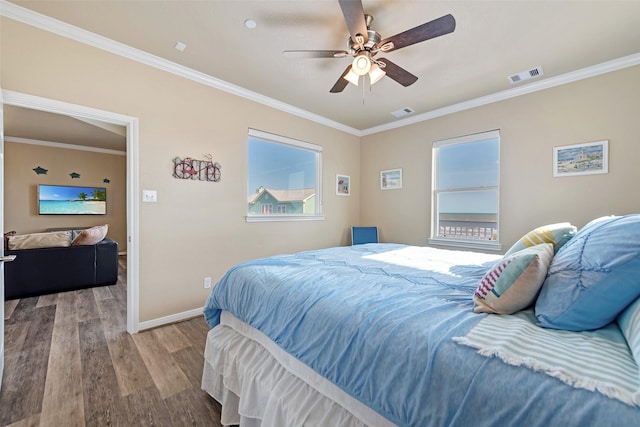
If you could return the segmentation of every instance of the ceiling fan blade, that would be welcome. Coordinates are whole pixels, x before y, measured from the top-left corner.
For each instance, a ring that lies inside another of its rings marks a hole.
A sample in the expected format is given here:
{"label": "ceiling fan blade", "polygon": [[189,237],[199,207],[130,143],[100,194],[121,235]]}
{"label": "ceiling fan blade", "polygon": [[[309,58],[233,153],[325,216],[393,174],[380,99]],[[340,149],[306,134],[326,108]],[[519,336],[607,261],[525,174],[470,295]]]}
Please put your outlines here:
{"label": "ceiling fan blade", "polygon": [[386,64],[382,68],[386,73],[386,75],[400,84],[406,87],[414,83],[418,80],[418,77],[414,75],[402,68],[388,60],[384,58],[380,58],[377,62]]}
{"label": "ceiling fan blade", "polygon": [[344,78],[348,73],[350,70],[352,66],[350,64],[344,71],[340,77],[336,82],[332,88],[330,89],[330,93],[339,93],[343,91],[349,83],[349,81]]}
{"label": "ceiling fan blade", "polygon": [[361,0],[338,0],[343,13],[352,40],[357,43],[356,37],[360,34],[363,38],[362,45],[368,41],[368,35],[366,21],[363,6]]}
{"label": "ceiling fan blade", "polygon": [[389,42],[393,42],[393,47],[381,49],[385,52],[388,52],[437,37],[453,32],[456,26],[456,22],[453,15],[449,14],[439,18],[408,30],[383,40],[378,45],[382,47]]}
{"label": "ceiling fan blade", "polygon": [[282,52],[285,58],[296,59],[319,58],[341,58],[345,57],[349,55],[349,53],[343,50],[287,50]]}

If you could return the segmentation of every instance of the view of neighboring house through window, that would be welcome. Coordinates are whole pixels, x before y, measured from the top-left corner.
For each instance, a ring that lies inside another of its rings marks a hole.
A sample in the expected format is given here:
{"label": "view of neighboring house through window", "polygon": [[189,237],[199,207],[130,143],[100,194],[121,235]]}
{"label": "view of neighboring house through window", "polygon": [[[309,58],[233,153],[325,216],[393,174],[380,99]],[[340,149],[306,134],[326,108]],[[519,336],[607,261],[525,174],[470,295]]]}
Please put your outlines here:
{"label": "view of neighboring house through window", "polygon": [[248,140],[248,177],[247,200],[247,221],[295,220],[304,219],[322,219],[321,202],[321,163],[322,147],[317,145],[260,131],[249,129]]}
{"label": "view of neighboring house through window", "polygon": [[498,241],[499,231],[499,152],[500,145],[499,130],[491,131],[434,142],[433,153],[432,229],[430,243],[457,246],[500,250]]}

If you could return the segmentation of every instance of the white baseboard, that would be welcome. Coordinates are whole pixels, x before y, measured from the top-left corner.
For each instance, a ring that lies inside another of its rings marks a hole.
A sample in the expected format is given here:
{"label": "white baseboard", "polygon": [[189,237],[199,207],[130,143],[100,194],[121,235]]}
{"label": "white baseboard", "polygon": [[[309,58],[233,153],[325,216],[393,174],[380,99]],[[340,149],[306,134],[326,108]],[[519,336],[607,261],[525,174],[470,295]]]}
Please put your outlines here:
{"label": "white baseboard", "polygon": [[139,324],[138,330],[141,331],[181,321],[200,316],[203,316],[203,307],[199,308],[155,319],[147,321],[141,322]]}

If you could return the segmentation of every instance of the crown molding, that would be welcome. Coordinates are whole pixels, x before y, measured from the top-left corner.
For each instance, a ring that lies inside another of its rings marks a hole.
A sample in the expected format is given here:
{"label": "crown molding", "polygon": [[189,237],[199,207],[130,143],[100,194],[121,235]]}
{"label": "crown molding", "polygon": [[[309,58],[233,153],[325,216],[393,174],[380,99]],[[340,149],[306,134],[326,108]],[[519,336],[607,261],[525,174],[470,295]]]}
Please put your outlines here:
{"label": "crown molding", "polygon": [[408,118],[386,124],[366,129],[361,132],[362,136],[369,135],[405,126],[455,113],[493,103],[547,89],[630,67],[640,65],[640,53],[630,55],[557,76],[548,78],[488,95],[434,110]]}
{"label": "crown molding", "polygon": [[253,101],[320,124],[357,136],[361,136],[361,131],[343,124],[241,87],[192,69],[102,36],[3,0],[0,0],[0,15],[8,18],[70,39],[120,56],[173,74]]}
{"label": "crown molding", "polygon": [[86,146],[64,143],[50,141],[38,140],[26,138],[9,136],[4,137],[5,142],[19,143],[50,147],[92,152],[122,156],[126,156],[126,151],[108,149]]}
{"label": "crown molding", "polygon": [[557,76],[548,78],[441,108],[400,120],[362,130],[357,129],[246,89],[140,50],[11,3],[5,0],[0,0],[0,15],[62,36],[138,62],[253,101],[302,118],[360,137],[398,128],[527,94],[566,84],[633,66],[640,65],[640,53],[634,54]]}

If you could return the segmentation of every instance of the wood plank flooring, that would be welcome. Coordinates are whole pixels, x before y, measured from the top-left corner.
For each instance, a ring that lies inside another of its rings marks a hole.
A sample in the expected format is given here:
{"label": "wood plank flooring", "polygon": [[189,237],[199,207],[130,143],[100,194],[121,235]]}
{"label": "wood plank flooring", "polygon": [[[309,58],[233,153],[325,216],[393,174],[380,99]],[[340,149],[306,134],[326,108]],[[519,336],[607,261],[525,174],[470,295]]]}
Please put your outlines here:
{"label": "wood plank flooring", "polygon": [[220,426],[220,405],[200,388],[205,340],[208,329],[204,319],[200,317],[131,335],[126,332],[126,261],[123,257],[120,261],[119,281],[115,286],[94,288],[5,302],[5,366],[0,399],[0,426]]}

